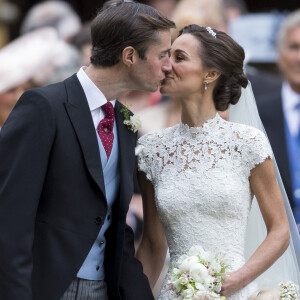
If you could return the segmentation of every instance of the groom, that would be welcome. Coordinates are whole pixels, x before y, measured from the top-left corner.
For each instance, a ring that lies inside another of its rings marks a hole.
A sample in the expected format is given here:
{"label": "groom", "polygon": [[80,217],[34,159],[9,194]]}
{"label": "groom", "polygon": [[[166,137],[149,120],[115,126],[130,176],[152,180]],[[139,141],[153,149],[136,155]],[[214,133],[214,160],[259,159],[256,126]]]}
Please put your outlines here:
{"label": "groom", "polygon": [[124,124],[128,110],[116,99],[129,90],[155,91],[171,67],[168,55],[170,47],[170,28],[174,27],[174,23],[162,16],[154,9],[148,6],[131,2],[116,2],[98,14],[92,24],[92,47],[91,65],[62,82],[40,89],[29,90],[23,94],[0,133],[0,300],[63,300],[108,299],[141,300],[153,299],[147,278],[143,273],[141,265],[134,257],[133,238],[132,230],[125,224],[126,215],[133,190],[133,176],[135,172],[135,154],[136,136],[131,127]]}

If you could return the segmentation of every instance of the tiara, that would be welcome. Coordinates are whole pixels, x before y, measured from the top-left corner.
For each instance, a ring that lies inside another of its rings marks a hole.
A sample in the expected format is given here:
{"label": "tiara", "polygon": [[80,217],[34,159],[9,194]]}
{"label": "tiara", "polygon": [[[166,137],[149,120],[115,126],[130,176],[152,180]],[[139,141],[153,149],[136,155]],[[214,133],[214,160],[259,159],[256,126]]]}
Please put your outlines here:
{"label": "tiara", "polygon": [[206,29],[210,35],[211,34],[215,39],[216,37],[216,33],[210,28],[212,27],[206,27]]}

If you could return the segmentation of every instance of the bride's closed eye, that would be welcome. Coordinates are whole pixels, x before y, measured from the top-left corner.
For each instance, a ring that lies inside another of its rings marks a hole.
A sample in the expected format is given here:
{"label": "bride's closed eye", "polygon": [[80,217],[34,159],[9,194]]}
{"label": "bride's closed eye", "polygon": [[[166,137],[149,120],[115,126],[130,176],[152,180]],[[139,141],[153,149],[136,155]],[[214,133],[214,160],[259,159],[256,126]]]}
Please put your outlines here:
{"label": "bride's closed eye", "polygon": [[179,62],[180,61],[184,60],[184,57],[180,55],[175,55],[175,61]]}

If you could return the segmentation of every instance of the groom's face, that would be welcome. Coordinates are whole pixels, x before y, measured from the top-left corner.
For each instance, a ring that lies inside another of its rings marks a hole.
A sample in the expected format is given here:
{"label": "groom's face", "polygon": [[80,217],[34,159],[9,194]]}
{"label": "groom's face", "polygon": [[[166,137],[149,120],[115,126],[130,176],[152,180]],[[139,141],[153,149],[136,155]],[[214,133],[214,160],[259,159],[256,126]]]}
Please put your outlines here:
{"label": "groom's face", "polygon": [[169,55],[171,44],[171,37],[170,30],[163,31],[158,31],[158,42],[150,45],[147,50],[145,59],[139,58],[131,74],[134,79],[137,90],[142,90],[152,92],[156,91],[160,87],[161,83],[166,77],[166,72],[169,72],[171,69],[171,65]]}

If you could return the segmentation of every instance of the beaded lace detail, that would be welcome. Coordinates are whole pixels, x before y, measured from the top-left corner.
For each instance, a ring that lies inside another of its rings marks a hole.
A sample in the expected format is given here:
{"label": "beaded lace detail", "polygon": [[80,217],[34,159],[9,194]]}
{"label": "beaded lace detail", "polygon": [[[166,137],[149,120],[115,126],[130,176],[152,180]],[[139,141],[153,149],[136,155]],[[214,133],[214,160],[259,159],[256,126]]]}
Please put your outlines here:
{"label": "beaded lace detail", "polygon": [[[200,127],[190,127],[182,123],[166,129],[161,130],[142,136],[138,142],[138,168],[145,173],[147,177],[153,184],[157,209],[164,226],[168,242],[172,265],[178,257],[186,252],[194,245],[200,245],[205,249],[213,253],[220,252],[225,253],[232,261],[232,271],[240,268],[244,263],[244,248],[247,220],[253,197],[249,181],[251,169],[268,158],[272,158],[272,151],[265,135],[257,129],[244,125],[225,121],[217,114],[214,118],[207,121]],[[254,282],[227,299],[232,300],[239,300],[246,299],[255,291],[256,287]],[[168,273],[158,299],[163,300],[173,298],[172,292],[164,290],[170,273]]]}

